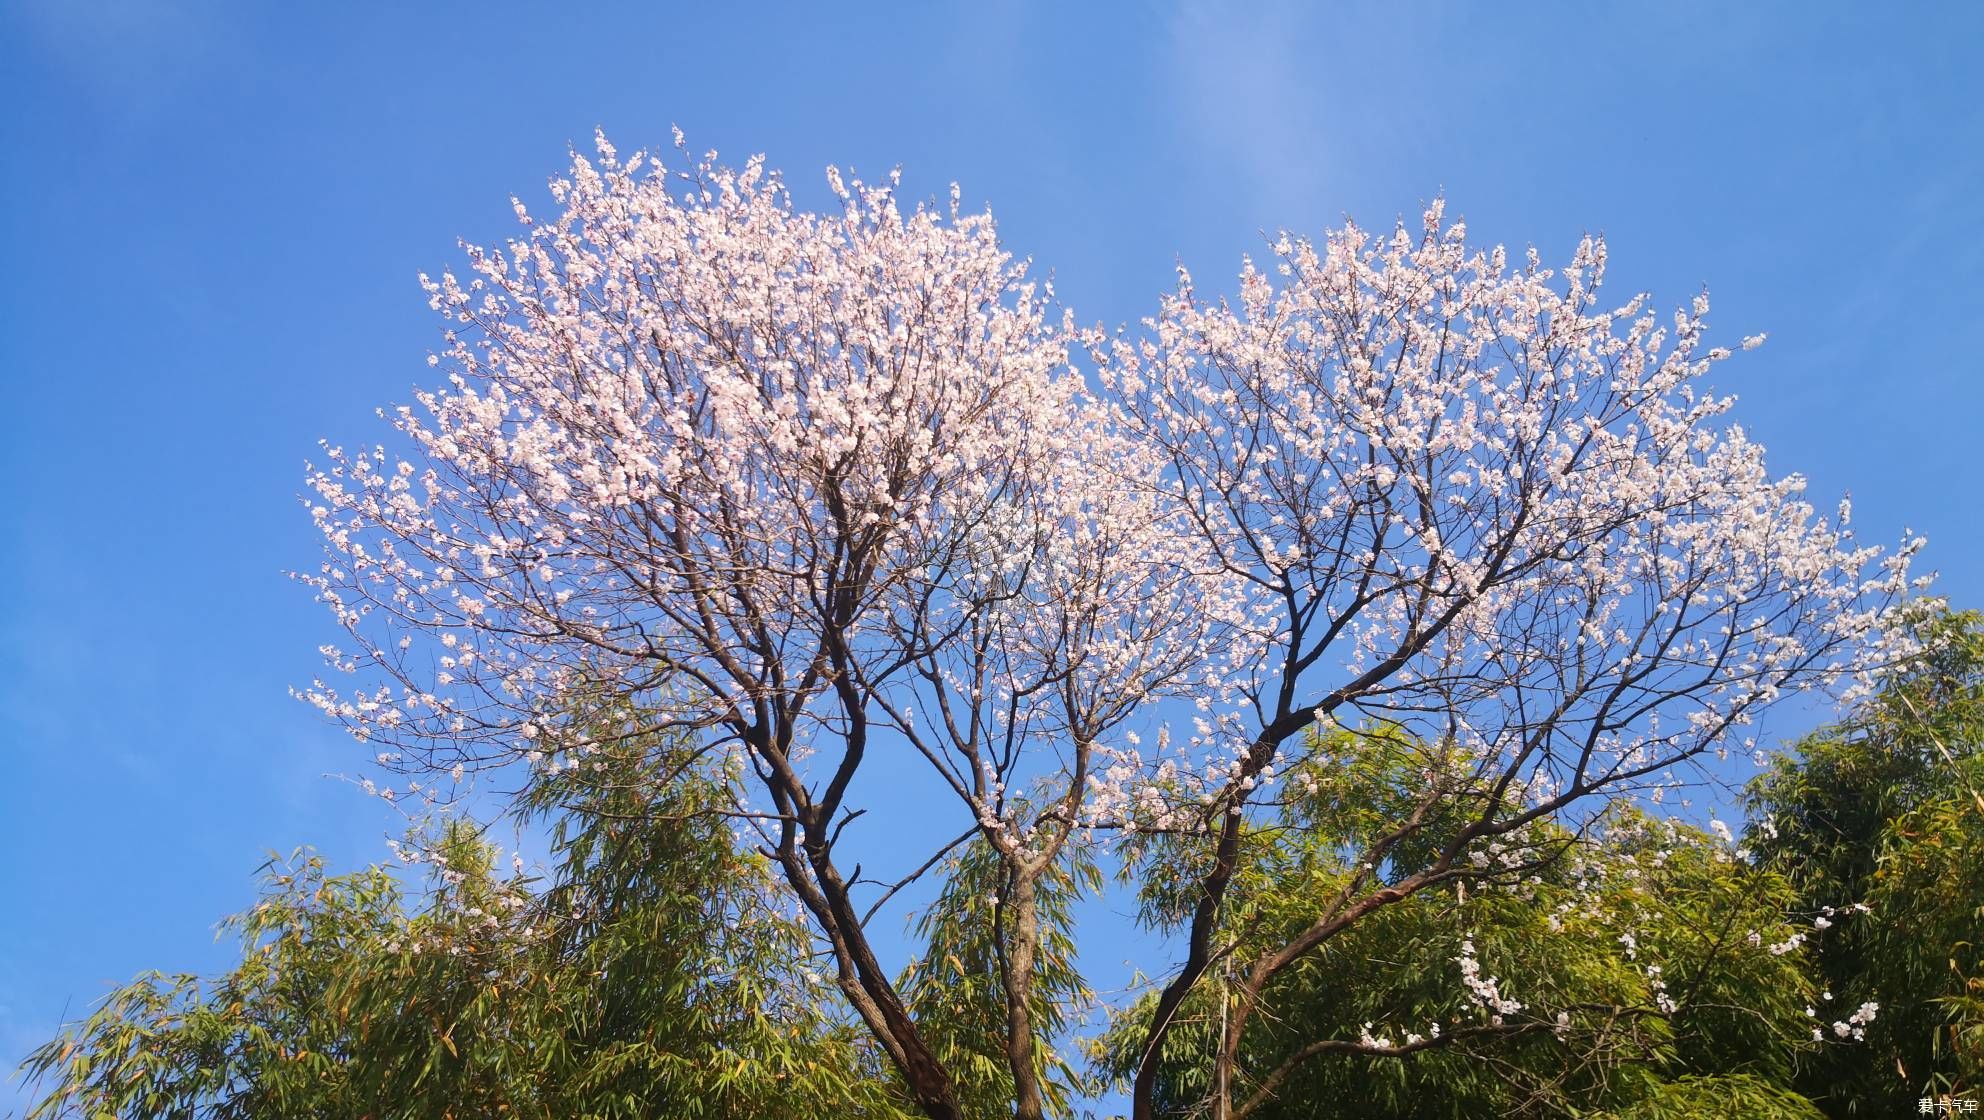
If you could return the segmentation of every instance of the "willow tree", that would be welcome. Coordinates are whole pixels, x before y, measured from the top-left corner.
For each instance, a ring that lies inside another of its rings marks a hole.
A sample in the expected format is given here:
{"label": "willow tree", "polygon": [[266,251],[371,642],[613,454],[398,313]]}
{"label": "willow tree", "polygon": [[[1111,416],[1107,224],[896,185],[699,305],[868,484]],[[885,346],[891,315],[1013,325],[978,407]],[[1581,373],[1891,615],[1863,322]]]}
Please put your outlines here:
{"label": "willow tree", "polygon": [[1883,688],[1839,722],[1810,734],[1750,787],[1754,824],[1748,839],[1765,863],[1780,870],[1797,887],[1799,907],[1826,987],[1848,1006],[1871,1002],[1882,1009],[1864,1048],[1817,1051],[1804,1063],[1799,1084],[1836,1117],[1914,1109],[1923,1097],[1963,1097],[1984,1084],[1984,617],[1950,611],[1923,625],[1924,659],[1882,682]]}
{"label": "willow tree", "polygon": [[241,939],[241,961],[220,976],[146,974],[110,993],[92,1013],[32,1053],[23,1069],[38,1092],[30,1120],[111,1116],[140,1120],[294,1117],[513,1117],[521,1119],[828,1115],[898,1120],[904,1113],[867,1038],[831,1004],[814,972],[810,938],[763,860],[739,846],[724,815],[726,778],[654,738],[631,738],[533,790],[525,810],[548,817],[553,867],[542,879],[519,862],[506,867],[481,829],[459,816],[436,822],[400,847],[404,865],[331,875],[321,857],[304,851],[268,864],[259,901],[224,925]]}
{"label": "willow tree", "polygon": [[[1815,982],[1799,933],[1809,931],[1786,879],[1749,863],[1728,838],[1617,804],[1577,836],[1555,824],[1532,825],[1529,847],[1553,843],[1562,854],[1549,864],[1430,887],[1374,912],[1274,978],[1256,997],[1232,1062],[1222,1062],[1236,995],[1264,955],[1275,953],[1362,872],[1354,857],[1412,801],[1438,748],[1396,734],[1338,735],[1313,747],[1280,819],[1247,835],[1218,931],[1227,956],[1180,1008],[1160,1054],[1155,1104],[1164,1115],[1193,1115],[1208,1101],[1230,1100],[1232,1117],[1262,1120],[1337,1115],[1371,1118],[1716,1115],[1805,1120],[1820,1114],[1793,1086],[1794,1064],[1826,1048],[1853,1045],[1809,1032],[1849,1013]],[[1189,919],[1203,855],[1197,843],[1166,838],[1143,847],[1136,872],[1147,925],[1168,930]],[[1102,1041],[1099,1066],[1118,1083],[1137,1074],[1159,993],[1151,992],[1116,1018]],[[1463,816],[1394,851],[1383,876],[1398,882],[1438,856]]]}
{"label": "willow tree", "polygon": [[[894,187],[830,179],[839,211],[806,213],[756,160],[733,172],[705,157],[672,174],[602,143],[551,188],[559,211],[498,249],[469,248],[469,272],[429,281],[449,380],[393,414],[396,446],[330,452],[310,481],[329,555],[310,581],[346,631],[330,662],[356,679],[308,693],[396,764],[428,771],[584,765],[590,697],[629,695],[748,769],[756,788],[737,804],[831,954],[837,987],[931,1117],[960,1115],[957,1083],[869,938],[868,914],[941,853],[912,852],[881,826],[900,798],[858,799],[876,758],[920,760],[954,804],[955,830],[995,852],[1008,888],[985,918],[999,947],[1003,1049],[1017,1116],[1044,1115],[1041,1048],[1056,1044],[1036,1008],[1042,880],[1095,838],[1155,831],[1204,839],[1181,964],[1161,989],[1135,1085],[1137,1115],[1151,1116],[1158,1055],[1179,1009],[1222,954],[1219,918],[1252,818],[1275,815],[1275,778],[1300,761],[1312,725],[1386,722],[1452,751],[1394,827],[1373,835],[1356,877],[1237,986],[1224,1065],[1266,985],[1345,928],[1423,888],[1481,875],[1468,857],[1547,821],[1660,777],[1746,728],[1773,701],[1907,652],[1887,638],[1911,548],[1883,559],[1775,475],[1701,380],[1727,352],[1707,346],[1704,299],[1663,328],[1640,300],[1601,305],[1602,244],[1587,240],[1563,275],[1471,248],[1435,207],[1421,231],[1276,244],[1284,286],[1249,266],[1236,305],[1201,300],[1187,280],[1139,334],[1080,330],[999,246],[990,216],[896,202]],[[1388,882],[1374,871],[1432,820],[1459,818],[1448,843],[1412,877]]]}

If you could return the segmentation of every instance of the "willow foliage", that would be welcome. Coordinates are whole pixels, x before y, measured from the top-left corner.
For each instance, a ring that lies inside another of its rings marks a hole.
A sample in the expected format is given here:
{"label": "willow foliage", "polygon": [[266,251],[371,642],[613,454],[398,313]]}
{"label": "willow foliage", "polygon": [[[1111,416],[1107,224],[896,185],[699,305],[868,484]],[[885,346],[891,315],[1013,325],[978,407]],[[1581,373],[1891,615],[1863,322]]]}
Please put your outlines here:
{"label": "willow foliage", "polygon": [[[1767,946],[1789,939],[1790,888],[1780,876],[1753,868],[1706,833],[1620,807],[1573,833],[1550,826],[1516,838],[1507,874],[1492,866],[1372,911],[1274,980],[1242,1032],[1227,1091],[1236,1117],[1439,1117],[1730,1116],[1788,1120],[1816,1115],[1788,1086],[1795,1059],[1813,1045],[1807,1006],[1820,1001],[1795,952],[1771,953]],[[1215,1053],[1240,983],[1260,957],[1342,895],[1357,869],[1349,862],[1437,750],[1382,731],[1320,745],[1327,773],[1296,777],[1290,812],[1304,827],[1253,831],[1223,937],[1225,964],[1180,1013],[1161,1054],[1160,1113],[1177,1117],[1210,1115],[1219,1091]],[[1140,869],[1148,919],[1159,925],[1178,920],[1180,895],[1199,855],[1188,843],[1150,851]],[[1154,998],[1117,1021],[1097,1050],[1103,1074],[1126,1079],[1138,1066]],[[1406,848],[1375,873],[1386,882],[1409,875],[1430,852]]]}
{"label": "willow foliage", "polygon": [[1984,1088],[1984,792],[1984,616],[1965,611],[1932,618],[1921,626],[1928,657],[1847,719],[1804,738],[1794,757],[1781,759],[1750,790],[1755,824],[1750,840],[1765,863],[1783,872],[1798,889],[1797,909],[1809,922],[1830,926],[1815,941],[1821,978],[1842,1001],[1879,1003],[1880,1017],[1867,1028],[1867,1046],[1814,1053],[1800,1071],[1799,1083],[1836,1117],[1911,1113],[1925,1095],[1974,1095]]}
{"label": "willow foliage", "polygon": [[383,867],[334,876],[307,851],[266,866],[261,901],[225,924],[242,942],[241,963],[216,979],[148,974],[113,992],[93,1014],[32,1054],[25,1069],[45,1093],[29,1117],[209,1118],[332,1117],[565,1118],[895,1116],[865,1045],[839,1017],[811,968],[812,938],[784,907],[763,860],[734,841],[724,779],[681,751],[636,739],[534,789],[527,806],[551,825],[555,869],[548,883],[497,874],[492,846],[459,820],[427,836],[427,889],[415,894]]}

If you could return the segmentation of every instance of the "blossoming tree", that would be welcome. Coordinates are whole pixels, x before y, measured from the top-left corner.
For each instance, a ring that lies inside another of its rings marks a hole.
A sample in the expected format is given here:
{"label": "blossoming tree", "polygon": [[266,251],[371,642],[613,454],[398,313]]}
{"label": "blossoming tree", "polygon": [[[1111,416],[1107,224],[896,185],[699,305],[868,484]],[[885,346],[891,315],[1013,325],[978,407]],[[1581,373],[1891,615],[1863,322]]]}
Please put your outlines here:
{"label": "blossoming tree", "polygon": [[[1444,750],[1423,769],[1424,786],[1364,839],[1359,874],[1276,951],[1259,956],[1239,984],[1224,1033],[1228,1064],[1260,991],[1277,976],[1363,916],[1437,882],[1518,878],[1556,853],[1527,841],[1529,826],[1667,776],[1678,765],[1725,744],[1784,694],[1850,677],[1906,650],[1888,615],[1908,590],[1909,545],[1887,557],[1851,541],[1846,503],[1828,520],[1800,499],[1804,481],[1767,474],[1760,447],[1723,419],[1733,401],[1705,391],[1701,379],[1729,350],[1705,346],[1706,296],[1664,327],[1639,296],[1615,308],[1600,303],[1605,246],[1588,237],[1559,278],[1534,254],[1512,269],[1503,250],[1475,251],[1435,203],[1417,235],[1402,226],[1384,238],[1347,226],[1321,245],[1281,238],[1272,272],[1246,266],[1236,306],[1200,300],[1186,275],[1141,338],[1110,346],[1104,374],[1137,437],[1167,456],[1166,488],[1225,571],[1251,590],[1257,624],[1228,718],[1207,727],[1200,818],[1216,838],[1198,884],[1184,965],[1163,990],[1136,1080],[1138,1117],[1147,1117],[1159,1050],[1174,1013],[1222,950],[1214,936],[1252,800],[1317,721],[1401,727]],[[1396,852],[1431,832],[1443,840],[1406,875],[1390,862]],[[1489,994],[1483,1012],[1505,1012],[1514,1001]],[[1363,1041],[1338,1050],[1389,1050]]]}
{"label": "blossoming tree", "polygon": [[[605,711],[643,710],[738,758],[754,781],[734,805],[816,926],[844,996],[931,1117],[960,1115],[954,1084],[867,936],[868,919],[947,850],[940,842],[885,883],[863,876],[901,847],[858,850],[856,776],[877,757],[919,759],[955,799],[957,844],[975,837],[997,855],[1003,887],[989,898],[1016,1115],[1041,1117],[1042,1021],[1033,989],[1042,879],[1098,836],[1164,837],[1197,847],[1184,963],[1159,993],[1134,1085],[1138,1116],[1150,1116],[1158,1054],[1177,1010],[1220,955],[1221,908],[1251,828],[1278,813],[1277,781],[1307,762],[1319,726],[1398,729],[1433,747],[1420,790],[1364,842],[1357,875],[1235,987],[1224,1064],[1267,983],[1367,914],[1436,884],[1503,881],[1545,861],[1582,806],[1662,781],[1676,765],[1727,742],[1774,700],[1907,653],[1888,636],[1912,549],[1883,557],[1807,506],[1699,382],[1724,351],[1704,348],[1703,299],[1664,330],[1640,302],[1600,305],[1603,245],[1588,240],[1563,276],[1473,249],[1435,207],[1421,232],[1277,244],[1281,285],[1250,265],[1235,306],[1201,300],[1187,280],[1137,336],[1079,330],[999,247],[989,216],[897,205],[893,188],[831,179],[839,213],[803,213],[757,161],[726,171],[707,157],[672,175],[601,143],[552,189],[561,211],[500,249],[469,248],[470,273],[426,282],[445,319],[448,384],[391,415],[404,446],[329,451],[310,481],[328,559],[309,580],[348,635],[325,655],[353,684],[314,684],[308,697],[420,777],[521,763],[540,773],[586,769]],[[1435,833],[1442,843],[1404,874],[1397,853]]]}

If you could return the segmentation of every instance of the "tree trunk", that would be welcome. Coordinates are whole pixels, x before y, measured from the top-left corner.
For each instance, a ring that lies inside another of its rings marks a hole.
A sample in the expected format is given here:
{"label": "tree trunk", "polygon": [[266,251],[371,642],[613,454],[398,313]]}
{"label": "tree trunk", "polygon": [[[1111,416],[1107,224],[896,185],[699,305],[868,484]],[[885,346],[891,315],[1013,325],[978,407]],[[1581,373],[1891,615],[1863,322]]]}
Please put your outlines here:
{"label": "tree trunk", "polygon": [[1012,926],[1004,958],[1004,981],[1007,1022],[1006,1054],[1015,1084],[1015,1120],[1044,1120],[1045,1107],[1036,1064],[1036,1030],[1032,1015],[1031,999],[1038,948],[1037,871],[1022,867],[1015,872],[1009,902]]}

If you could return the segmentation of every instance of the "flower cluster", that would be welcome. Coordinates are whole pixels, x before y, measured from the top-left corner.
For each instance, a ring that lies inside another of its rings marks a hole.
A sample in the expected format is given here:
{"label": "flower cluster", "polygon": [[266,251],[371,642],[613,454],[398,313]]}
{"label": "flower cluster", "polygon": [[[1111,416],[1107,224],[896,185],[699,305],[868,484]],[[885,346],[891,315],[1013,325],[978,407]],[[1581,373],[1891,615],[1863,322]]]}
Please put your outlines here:
{"label": "flower cluster", "polygon": [[1255,701],[1327,671],[1331,676],[1295,691],[1366,716],[1456,735],[1478,756],[1522,772],[1541,799],[1643,776],[1710,748],[1788,692],[1823,683],[1859,684],[1869,669],[1910,652],[1887,612],[1909,590],[1908,559],[1918,541],[1887,557],[1852,540],[1846,506],[1824,517],[1802,499],[1803,480],[1768,475],[1760,447],[1724,418],[1732,402],[1700,384],[1729,350],[1707,346],[1705,296],[1664,327],[1641,296],[1609,309],[1598,302],[1606,247],[1587,238],[1560,279],[1535,258],[1513,267],[1503,250],[1475,251],[1435,203],[1420,230],[1375,237],[1352,225],[1319,244],[1283,237],[1272,271],[1246,265],[1237,304],[1202,300],[1187,275],[1142,336],[1095,345],[1106,378],[1136,429],[1177,464],[1165,481],[1221,563],[1244,576],[1256,599],[1235,621],[1253,641],[1232,682]]}
{"label": "flower cluster", "polygon": [[1474,944],[1471,939],[1463,939],[1460,954],[1453,959],[1459,964],[1463,983],[1476,1005],[1491,1013],[1491,1023],[1500,1026],[1503,1016],[1515,1014],[1523,1009],[1524,1005],[1501,994],[1495,977],[1482,978]]}

